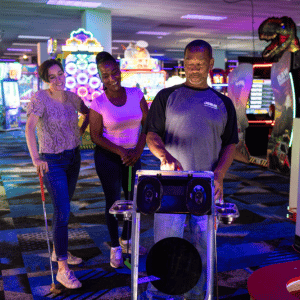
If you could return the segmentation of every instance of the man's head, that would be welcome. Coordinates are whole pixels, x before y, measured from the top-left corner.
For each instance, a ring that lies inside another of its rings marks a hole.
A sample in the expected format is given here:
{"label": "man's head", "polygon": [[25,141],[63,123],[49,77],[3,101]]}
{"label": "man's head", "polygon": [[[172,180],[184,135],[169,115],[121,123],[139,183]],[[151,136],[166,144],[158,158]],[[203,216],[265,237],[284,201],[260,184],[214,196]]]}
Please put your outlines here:
{"label": "man's head", "polygon": [[202,40],[194,40],[185,47],[184,54],[184,64],[186,76],[186,85],[191,87],[203,89],[208,87],[207,82],[207,77],[214,64],[214,60],[212,57],[212,48],[209,43]]}

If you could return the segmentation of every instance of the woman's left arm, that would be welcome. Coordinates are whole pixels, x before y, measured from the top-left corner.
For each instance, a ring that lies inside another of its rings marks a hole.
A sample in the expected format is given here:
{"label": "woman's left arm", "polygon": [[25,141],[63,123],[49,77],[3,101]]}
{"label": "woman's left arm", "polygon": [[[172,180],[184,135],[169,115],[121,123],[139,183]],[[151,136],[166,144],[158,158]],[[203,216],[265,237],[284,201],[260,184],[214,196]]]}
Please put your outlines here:
{"label": "woman's left arm", "polygon": [[[131,150],[129,150],[129,154],[128,158],[124,163],[129,166],[133,166],[140,157],[142,153],[146,143],[146,134],[143,133],[143,129],[140,134],[138,140],[137,144],[135,148]],[[142,119],[141,121],[142,129],[145,125],[148,112],[148,105],[144,97],[143,97],[140,102],[140,107],[142,111]]]}

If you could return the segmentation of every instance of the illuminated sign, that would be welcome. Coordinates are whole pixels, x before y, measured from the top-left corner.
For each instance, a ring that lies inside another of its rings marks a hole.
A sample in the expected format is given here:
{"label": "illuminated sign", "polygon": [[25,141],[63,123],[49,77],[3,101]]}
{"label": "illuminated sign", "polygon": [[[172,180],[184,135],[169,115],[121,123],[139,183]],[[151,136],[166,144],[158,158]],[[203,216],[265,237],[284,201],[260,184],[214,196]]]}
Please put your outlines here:
{"label": "illuminated sign", "polygon": [[51,40],[50,38],[47,42],[47,53],[51,55],[52,54],[56,52],[57,50],[57,40],[55,40],[51,38]]}
{"label": "illuminated sign", "polygon": [[125,58],[120,60],[120,68],[123,70],[150,70],[157,71],[159,70],[158,59],[149,58],[145,58],[127,59]]}
{"label": "illuminated sign", "polygon": [[70,37],[66,42],[66,43],[67,44],[62,46],[62,51],[67,52],[80,52],[78,51],[84,52],[84,51],[96,53],[94,52],[102,52],[103,48],[99,42],[94,38],[92,33],[82,28],[79,28],[78,30],[71,32]]}

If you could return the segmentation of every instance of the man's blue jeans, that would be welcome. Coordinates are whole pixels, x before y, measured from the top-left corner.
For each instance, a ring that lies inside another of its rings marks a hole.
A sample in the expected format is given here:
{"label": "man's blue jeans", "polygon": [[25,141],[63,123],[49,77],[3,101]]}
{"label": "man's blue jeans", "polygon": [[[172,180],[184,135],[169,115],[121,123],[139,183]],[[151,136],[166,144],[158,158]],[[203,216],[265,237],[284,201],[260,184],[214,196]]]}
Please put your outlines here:
{"label": "man's blue jeans", "polygon": [[44,176],[44,182],[52,201],[54,209],[52,228],[53,234],[53,239],[57,260],[67,260],[68,238],[68,225],[70,210],[70,201],[74,193],[77,181],[79,175],[81,159],[79,146],[77,148],[70,150],[66,150],[58,154],[49,154],[45,153],[41,154],[41,158],[48,162],[49,170]]}
{"label": "man's blue jeans", "polygon": [[[202,273],[200,278],[195,287],[184,295],[174,296],[167,295],[159,291],[150,283],[146,292],[147,299],[166,299],[183,300],[184,298],[189,299],[204,299],[205,294],[204,290],[204,286],[206,282],[207,274],[207,234],[208,216],[199,216],[189,215],[189,225],[191,233],[192,244],[195,246],[199,253],[202,261]],[[156,213],[154,217],[154,242],[156,243],[161,240],[168,237],[176,237],[183,238],[184,226],[187,215],[185,214],[168,214]]]}

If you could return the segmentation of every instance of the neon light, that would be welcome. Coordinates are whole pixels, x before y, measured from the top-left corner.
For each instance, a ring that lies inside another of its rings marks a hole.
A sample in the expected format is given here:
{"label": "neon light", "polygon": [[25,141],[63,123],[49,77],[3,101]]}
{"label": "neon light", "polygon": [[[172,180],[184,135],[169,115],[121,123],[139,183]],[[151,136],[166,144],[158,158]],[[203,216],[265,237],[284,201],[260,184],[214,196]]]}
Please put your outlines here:
{"label": "neon light", "polygon": [[71,62],[67,64],[65,70],[66,68],[66,72],[72,75],[74,75],[77,71],[77,67],[75,63]]}
{"label": "neon light", "polygon": [[70,89],[73,89],[76,85],[76,81],[74,77],[69,76],[69,77],[66,78],[66,87]]}
{"label": "neon light", "polygon": [[97,73],[97,68],[96,63],[90,63],[88,66],[87,70],[90,75],[96,75]]}
{"label": "neon light", "polygon": [[102,5],[100,4],[102,3],[98,3],[83,1],[71,1],[53,0],[49,0],[47,3],[47,5],[68,6],[82,7],[91,8],[96,8]]}
{"label": "neon light", "polygon": [[78,60],[76,64],[77,64],[78,69],[82,70],[86,70],[88,67],[88,61],[86,60]]}
{"label": "neon light", "polygon": [[151,35],[165,36],[170,34],[170,32],[163,32],[147,31],[139,31],[137,32],[136,33],[136,34]]}
{"label": "neon light", "polygon": [[82,97],[83,98],[87,96],[88,95],[88,91],[86,87],[79,87],[77,91],[78,96]]}
{"label": "neon light", "polygon": [[90,78],[89,82],[89,86],[94,89],[97,89],[101,84],[101,82],[99,78],[97,77],[94,77]]}
{"label": "neon light", "polygon": [[275,122],[274,120],[261,120],[257,121],[253,120],[249,120],[248,123],[253,124],[264,124],[274,126]]}
{"label": "neon light", "polygon": [[78,74],[77,78],[77,82],[82,85],[83,85],[87,84],[88,80],[88,75],[85,73],[82,73]]}
{"label": "neon light", "polygon": [[93,38],[93,34],[89,31],[87,31],[83,28],[79,28],[79,29],[72,31],[70,35],[71,38],[75,37],[75,35],[78,35],[83,33],[84,34],[88,37]]}
{"label": "neon light", "polygon": [[255,64],[254,63],[253,68],[261,68],[268,67],[272,67],[272,64]]}
{"label": "neon light", "polygon": [[15,48],[7,48],[7,51],[11,51],[22,52],[30,52],[33,50],[31,49],[27,49],[23,48],[25,49]]}
{"label": "neon light", "polygon": [[[296,116],[296,97],[294,84],[293,77],[291,72],[289,72],[289,74],[291,85],[292,90],[293,106],[293,120]],[[289,146],[290,147],[292,146],[293,136],[293,129],[291,132],[291,136]]]}
{"label": "neon light", "polygon": [[185,15],[180,18],[184,19],[188,19],[205,20],[209,20],[218,21],[222,20],[227,19],[227,17],[217,16],[202,15],[192,14],[187,14],[189,15]]}
{"label": "neon light", "polygon": [[62,46],[62,51],[67,52],[67,51],[74,52],[82,51],[95,52],[99,52],[103,51],[103,48],[99,42],[94,38],[92,33],[82,28],[78,28],[80,29],[71,32],[70,37],[66,42],[66,43],[67,44]]}

